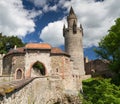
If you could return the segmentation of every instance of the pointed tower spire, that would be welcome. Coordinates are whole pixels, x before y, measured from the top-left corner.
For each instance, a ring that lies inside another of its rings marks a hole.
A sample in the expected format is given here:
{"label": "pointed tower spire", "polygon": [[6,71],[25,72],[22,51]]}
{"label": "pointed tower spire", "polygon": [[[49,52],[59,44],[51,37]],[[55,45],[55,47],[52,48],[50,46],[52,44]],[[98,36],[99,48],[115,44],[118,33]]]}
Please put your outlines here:
{"label": "pointed tower spire", "polygon": [[71,6],[69,14],[68,19],[72,19],[70,18],[76,19],[76,16],[72,7]]}
{"label": "pointed tower spire", "polygon": [[71,14],[75,14],[73,9],[71,5],[70,11],[69,14],[70,15]]}
{"label": "pointed tower spire", "polygon": [[74,20],[76,24],[77,22],[77,18],[72,7],[71,6],[69,14],[67,18],[68,24],[68,28],[73,28],[73,26]]}

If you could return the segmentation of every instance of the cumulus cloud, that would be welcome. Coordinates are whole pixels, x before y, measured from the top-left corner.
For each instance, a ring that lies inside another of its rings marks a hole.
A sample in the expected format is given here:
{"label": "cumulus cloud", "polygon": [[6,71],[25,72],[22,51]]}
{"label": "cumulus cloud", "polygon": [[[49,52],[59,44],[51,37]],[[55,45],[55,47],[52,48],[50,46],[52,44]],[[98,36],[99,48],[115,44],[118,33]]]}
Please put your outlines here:
{"label": "cumulus cloud", "polygon": [[[28,10],[24,9],[24,7],[22,3],[22,0],[0,0],[0,32],[1,32],[6,35],[11,35],[24,36],[27,34],[35,31],[35,17],[41,15],[43,12],[46,13],[50,11],[57,11],[59,7],[67,11],[62,11],[65,13],[65,14],[69,12],[70,7],[72,6],[78,18],[78,27],[80,23],[83,25],[84,32],[84,36],[83,41],[84,47],[89,47],[95,45],[97,46],[101,38],[107,34],[107,30],[114,24],[114,20],[120,16],[120,10],[119,3],[120,5],[120,0],[105,0],[102,2],[95,2],[95,0],[48,0],[27,0],[33,3],[36,7],[40,8],[40,9],[36,11],[35,8],[31,10]],[[66,16],[67,15],[65,15],[62,20],[55,21],[51,23],[47,23],[49,24],[45,27],[43,29],[40,34],[40,38],[44,41],[49,43],[53,45],[54,46],[59,46],[64,44],[64,41],[62,33],[63,24],[65,23],[67,25],[66,21],[65,20]],[[54,2],[53,5],[50,5],[50,2]]]}
{"label": "cumulus cloud", "polygon": [[42,11],[41,10],[37,10],[33,9],[31,10],[26,10],[29,12],[28,17],[28,18],[33,19],[38,16],[42,15]]}
{"label": "cumulus cloud", "polygon": [[[96,47],[98,44],[98,43],[102,37],[106,35],[110,27],[114,24],[114,20],[120,16],[120,6],[119,8],[120,1],[114,0],[106,0],[102,2],[95,2],[95,0],[60,0],[58,4],[57,5],[58,7],[67,8],[67,12],[69,12],[70,7],[72,6],[78,18],[78,24],[82,23],[84,30],[84,34],[83,43],[84,47],[90,47],[95,45]],[[50,24],[43,29],[41,35],[43,40],[46,41],[45,37],[44,39],[44,33],[47,33],[48,33],[50,38],[47,38],[48,41],[49,40],[49,43],[53,44],[53,43],[52,39],[55,38],[54,39],[54,43],[56,41],[60,44],[58,45],[63,45],[63,42],[60,43],[59,38],[62,39],[62,31],[60,35],[58,35],[58,39],[54,37],[59,33],[58,29],[52,28],[49,27],[53,27]],[[54,27],[60,27],[61,25],[62,24],[57,24],[57,25],[55,24],[60,22],[58,21],[55,22],[51,24],[55,26]],[[51,33],[53,34],[49,34],[49,31],[55,31]],[[47,34],[45,36],[46,37]]]}
{"label": "cumulus cloud", "polygon": [[54,0],[27,0],[31,2],[36,6],[34,7],[38,7],[42,8],[43,12],[56,11],[57,11],[57,5],[55,5],[51,6],[50,3],[52,2],[56,3],[56,1]]}
{"label": "cumulus cloud", "polygon": [[44,7],[46,5],[47,1],[48,0],[27,0],[31,2],[36,6],[39,7]]}
{"label": "cumulus cloud", "polygon": [[30,16],[34,15],[30,13],[33,13],[24,9],[24,8],[21,0],[1,0],[0,3],[0,32],[1,32],[5,35],[9,35],[24,36],[28,33],[32,32],[36,29],[33,28],[35,28],[35,24],[33,20]]}
{"label": "cumulus cloud", "polygon": [[46,42],[51,44],[52,46],[56,47],[61,45],[64,44],[64,39],[62,35],[62,31],[64,22],[64,18],[63,20],[50,23],[43,29],[41,33],[40,38]]}

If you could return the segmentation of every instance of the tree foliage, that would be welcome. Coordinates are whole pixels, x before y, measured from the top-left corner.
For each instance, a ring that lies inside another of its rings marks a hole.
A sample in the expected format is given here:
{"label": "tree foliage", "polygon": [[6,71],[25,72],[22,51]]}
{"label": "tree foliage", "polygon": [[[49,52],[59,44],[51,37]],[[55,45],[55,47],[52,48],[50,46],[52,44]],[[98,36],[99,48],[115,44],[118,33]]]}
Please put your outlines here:
{"label": "tree foliage", "polygon": [[106,79],[100,78],[92,79],[93,78],[83,81],[83,87],[84,97],[83,104],[120,104],[120,86],[116,86],[116,85],[111,83],[111,79]]}
{"label": "tree foliage", "polygon": [[106,59],[110,61],[110,69],[111,69],[118,74],[120,74],[120,18],[119,18],[115,21],[115,25],[112,26],[108,32],[108,36],[107,34],[99,43],[99,48],[94,51],[98,54],[98,56],[104,59]]}
{"label": "tree foliage", "polygon": [[7,53],[10,49],[14,48],[15,44],[17,47],[21,47],[25,45],[22,41],[21,39],[20,39],[16,36],[3,36],[1,32],[0,35],[0,54]]}
{"label": "tree foliage", "polygon": [[33,67],[35,70],[40,72],[40,74],[45,75],[45,68],[43,64],[39,62],[36,62],[33,66]]}

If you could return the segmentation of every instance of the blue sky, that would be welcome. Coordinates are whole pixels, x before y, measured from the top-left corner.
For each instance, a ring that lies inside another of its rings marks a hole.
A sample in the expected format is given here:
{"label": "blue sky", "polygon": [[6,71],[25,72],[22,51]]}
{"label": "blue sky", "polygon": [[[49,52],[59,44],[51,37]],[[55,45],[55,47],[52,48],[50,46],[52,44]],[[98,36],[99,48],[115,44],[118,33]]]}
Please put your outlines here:
{"label": "blue sky", "polygon": [[91,59],[95,59],[96,57],[95,53],[93,51],[94,48],[98,46],[98,43],[102,37],[104,37],[109,29],[114,23],[114,20],[120,16],[120,10],[119,3],[120,5],[120,0],[0,0],[0,32],[7,36],[11,36],[12,35],[17,36],[21,38],[23,42],[27,43],[30,42],[39,42],[37,43],[43,42],[51,44],[54,47],[61,47],[63,50],[64,44],[64,39],[62,33],[63,24],[67,25],[66,18],[69,12],[70,7],[72,6],[78,18],[78,27],[80,23],[81,24],[83,25],[84,33],[83,41],[84,51],[85,56],[86,56]]}

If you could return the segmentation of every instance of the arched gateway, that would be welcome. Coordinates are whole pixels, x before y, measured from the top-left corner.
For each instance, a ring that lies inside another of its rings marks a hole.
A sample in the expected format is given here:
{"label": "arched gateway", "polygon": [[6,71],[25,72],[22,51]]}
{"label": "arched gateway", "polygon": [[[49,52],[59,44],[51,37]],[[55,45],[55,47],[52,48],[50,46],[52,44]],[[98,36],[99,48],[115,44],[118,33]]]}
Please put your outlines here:
{"label": "arched gateway", "polygon": [[46,69],[43,63],[42,63],[38,61],[34,63],[31,68],[32,68],[31,71],[31,77],[35,76],[39,76],[37,77],[41,76],[45,76],[46,74]]}

